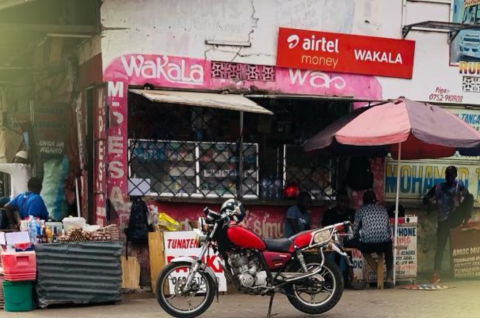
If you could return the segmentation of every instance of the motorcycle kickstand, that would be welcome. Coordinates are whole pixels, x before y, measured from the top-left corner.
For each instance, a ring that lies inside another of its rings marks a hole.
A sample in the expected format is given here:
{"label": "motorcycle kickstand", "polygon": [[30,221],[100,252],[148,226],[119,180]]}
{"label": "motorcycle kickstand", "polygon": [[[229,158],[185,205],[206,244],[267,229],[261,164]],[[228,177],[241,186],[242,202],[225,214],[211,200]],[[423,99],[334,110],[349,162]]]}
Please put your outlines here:
{"label": "motorcycle kickstand", "polygon": [[273,301],[274,299],[275,293],[272,293],[269,304],[269,310],[268,308],[267,318],[273,317],[277,315],[278,314],[273,314],[271,313],[273,305]]}

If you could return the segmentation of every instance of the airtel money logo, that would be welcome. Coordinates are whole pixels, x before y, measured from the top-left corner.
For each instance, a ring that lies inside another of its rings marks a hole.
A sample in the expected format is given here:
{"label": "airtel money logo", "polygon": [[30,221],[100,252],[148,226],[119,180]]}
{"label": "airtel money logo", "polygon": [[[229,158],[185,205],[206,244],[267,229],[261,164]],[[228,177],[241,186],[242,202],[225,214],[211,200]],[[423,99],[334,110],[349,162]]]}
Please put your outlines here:
{"label": "airtel money logo", "polygon": [[292,35],[287,38],[287,40],[289,49],[293,49],[294,48],[299,44],[300,40],[299,36],[295,34]]}

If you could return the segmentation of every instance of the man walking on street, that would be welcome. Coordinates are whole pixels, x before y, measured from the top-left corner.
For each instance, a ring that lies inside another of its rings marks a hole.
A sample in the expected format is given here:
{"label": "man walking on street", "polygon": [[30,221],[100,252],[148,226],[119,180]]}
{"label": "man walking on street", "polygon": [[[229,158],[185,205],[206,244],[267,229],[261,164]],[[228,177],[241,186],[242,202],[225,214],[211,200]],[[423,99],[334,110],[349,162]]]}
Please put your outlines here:
{"label": "man walking on street", "polygon": [[450,234],[450,230],[459,226],[467,224],[471,217],[474,201],[473,195],[469,193],[467,189],[461,180],[457,180],[457,168],[453,166],[448,166],[445,172],[445,182],[438,184],[431,189],[423,199],[424,204],[428,205],[434,199],[438,204],[437,248],[435,256],[434,273],[430,283],[435,284],[440,281],[439,271],[441,270],[442,260],[446,244]]}

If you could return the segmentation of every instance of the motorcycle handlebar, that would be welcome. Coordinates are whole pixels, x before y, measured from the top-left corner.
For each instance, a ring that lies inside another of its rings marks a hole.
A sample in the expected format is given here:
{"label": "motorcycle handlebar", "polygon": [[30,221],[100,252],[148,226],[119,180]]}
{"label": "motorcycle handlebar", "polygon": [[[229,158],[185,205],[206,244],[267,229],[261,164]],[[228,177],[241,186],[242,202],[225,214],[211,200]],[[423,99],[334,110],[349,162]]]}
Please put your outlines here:
{"label": "motorcycle handlebar", "polygon": [[229,221],[232,214],[227,212],[228,213],[223,213],[221,214],[212,210],[210,210],[207,206],[204,210],[204,213],[206,217],[206,219],[212,222],[220,221],[224,222],[225,221]]}
{"label": "motorcycle handlebar", "polygon": [[215,221],[221,218],[221,215],[218,213],[212,210],[210,210],[207,206],[204,210],[204,214],[205,214],[207,220],[211,221]]}

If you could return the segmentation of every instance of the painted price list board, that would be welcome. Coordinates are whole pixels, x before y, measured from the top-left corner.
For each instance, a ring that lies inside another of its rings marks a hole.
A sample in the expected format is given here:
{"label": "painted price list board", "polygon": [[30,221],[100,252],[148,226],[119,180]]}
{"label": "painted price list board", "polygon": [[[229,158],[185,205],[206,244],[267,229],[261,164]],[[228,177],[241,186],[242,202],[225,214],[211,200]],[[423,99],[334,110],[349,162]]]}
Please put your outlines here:
{"label": "painted price list board", "polygon": [[451,252],[452,258],[452,265],[454,276],[457,279],[480,278],[480,222],[476,227],[465,229],[458,229],[452,230],[451,237],[451,244],[452,248]]}

